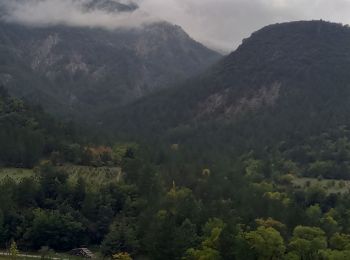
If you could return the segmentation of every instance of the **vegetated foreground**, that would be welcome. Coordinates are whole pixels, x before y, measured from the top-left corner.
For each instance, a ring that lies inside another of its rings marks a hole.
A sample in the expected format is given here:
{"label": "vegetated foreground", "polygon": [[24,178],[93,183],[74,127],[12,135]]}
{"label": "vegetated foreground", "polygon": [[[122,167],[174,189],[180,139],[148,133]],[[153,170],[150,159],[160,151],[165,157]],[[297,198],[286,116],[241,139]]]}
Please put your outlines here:
{"label": "vegetated foreground", "polygon": [[[101,255],[118,259],[249,259],[350,259],[350,194],[349,190],[350,168],[349,74],[350,62],[350,32],[348,27],[316,21],[285,24],[267,27],[252,36],[234,53],[224,59],[213,70],[178,89],[161,93],[126,107],[124,117],[115,114],[120,131],[117,135],[140,141],[136,143],[125,140],[102,140],[93,135],[85,135],[74,127],[53,120],[41,110],[3,93],[0,100],[0,139],[5,148],[0,150],[0,161],[5,168],[0,181],[0,245],[4,248],[16,244],[18,248],[36,251],[46,247],[59,252],[82,246],[97,247]],[[12,170],[21,167],[34,168],[35,170]],[[120,118],[125,118],[124,124],[120,124]]]}

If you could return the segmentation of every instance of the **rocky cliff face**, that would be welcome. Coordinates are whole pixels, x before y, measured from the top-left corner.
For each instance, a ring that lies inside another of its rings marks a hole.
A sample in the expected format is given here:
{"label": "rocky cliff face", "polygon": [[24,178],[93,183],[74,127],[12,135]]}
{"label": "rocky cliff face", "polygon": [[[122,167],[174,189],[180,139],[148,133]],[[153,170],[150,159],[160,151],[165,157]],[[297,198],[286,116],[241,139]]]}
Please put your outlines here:
{"label": "rocky cliff face", "polygon": [[53,112],[83,116],[91,116],[97,111],[126,104],[155,91],[165,88],[170,88],[173,84],[193,75],[206,68],[219,59],[220,55],[191,39],[180,27],[163,22],[145,26],[141,28],[110,30],[87,28],[77,28],[60,26],[41,28],[36,28],[4,23],[0,23],[0,54],[2,61],[0,68],[0,82],[8,88],[14,94],[40,103]]}

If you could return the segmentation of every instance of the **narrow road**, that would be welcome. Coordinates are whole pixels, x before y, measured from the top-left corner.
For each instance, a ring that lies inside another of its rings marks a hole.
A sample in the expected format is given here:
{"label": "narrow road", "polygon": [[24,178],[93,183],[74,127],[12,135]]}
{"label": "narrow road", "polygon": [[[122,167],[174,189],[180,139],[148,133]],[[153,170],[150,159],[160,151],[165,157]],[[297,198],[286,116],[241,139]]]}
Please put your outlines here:
{"label": "narrow road", "polygon": [[[35,255],[20,254],[16,255],[19,257],[30,258],[41,259],[42,257],[43,256]],[[51,257],[45,257],[45,259],[58,260],[68,260],[67,258],[63,258]],[[7,256],[11,257],[12,256],[8,253],[2,252],[0,252],[0,256]]]}

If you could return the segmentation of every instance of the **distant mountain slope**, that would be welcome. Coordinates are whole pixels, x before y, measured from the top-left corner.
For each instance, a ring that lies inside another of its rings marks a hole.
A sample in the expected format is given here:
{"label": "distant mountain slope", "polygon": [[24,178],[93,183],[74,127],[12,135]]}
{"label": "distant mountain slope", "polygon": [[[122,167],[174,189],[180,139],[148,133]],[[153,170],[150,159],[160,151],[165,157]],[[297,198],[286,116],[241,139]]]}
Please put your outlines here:
{"label": "distant mountain slope", "polygon": [[350,30],[347,26],[319,21],[303,21],[268,26],[257,32],[243,42],[239,48],[208,71],[177,88],[162,92],[127,106],[123,110],[106,112],[108,122],[115,122],[115,129],[136,136],[143,134],[157,136],[166,134],[173,136],[173,140],[184,140],[179,137],[210,143],[214,146],[219,143],[228,146],[240,140],[250,147],[264,141],[277,142],[296,135],[303,136],[319,133],[326,129],[350,124]]}
{"label": "distant mountain slope", "polygon": [[95,120],[94,114],[109,107],[117,107],[130,102],[162,88],[169,88],[175,83],[199,72],[219,59],[220,55],[193,40],[179,27],[163,22],[159,22],[141,28],[110,30],[61,26],[42,28],[37,28],[5,23],[0,23],[0,82],[8,88],[12,94],[40,103],[51,112],[68,115],[70,114]]}

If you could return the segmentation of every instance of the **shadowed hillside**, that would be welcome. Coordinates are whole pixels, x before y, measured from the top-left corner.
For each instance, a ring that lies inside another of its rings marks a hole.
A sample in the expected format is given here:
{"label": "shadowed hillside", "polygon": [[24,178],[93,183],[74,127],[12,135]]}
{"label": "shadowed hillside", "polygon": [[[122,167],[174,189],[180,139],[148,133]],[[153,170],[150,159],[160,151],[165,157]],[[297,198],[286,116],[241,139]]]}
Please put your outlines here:
{"label": "shadowed hillside", "polygon": [[110,111],[108,119],[115,121],[115,128],[124,129],[129,133],[152,135],[153,133],[166,134],[176,140],[183,140],[197,136],[212,144],[214,139],[219,138],[216,144],[223,144],[230,140],[234,142],[238,135],[248,143],[258,144],[267,141],[275,142],[299,133],[303,135],[316,134],[326,129],[349,123],[350,101],[350,73],[350,29],[346,26],[320,21],[296,22],[272,25],[253,33],[251,37],[245,40],[237,50],[223,59],[211,69],[199,76],[174,89],[164,91],[128,106],[118,111]]}

